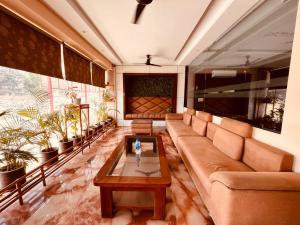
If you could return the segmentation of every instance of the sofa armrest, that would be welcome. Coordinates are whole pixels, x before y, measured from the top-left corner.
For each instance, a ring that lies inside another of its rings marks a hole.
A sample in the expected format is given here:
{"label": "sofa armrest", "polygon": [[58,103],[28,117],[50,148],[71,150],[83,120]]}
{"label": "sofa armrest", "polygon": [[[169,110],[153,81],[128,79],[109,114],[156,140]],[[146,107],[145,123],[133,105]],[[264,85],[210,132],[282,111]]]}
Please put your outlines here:
{"label": "sofa armrest", "polygon": [[210,214],[216,224],[229,225],[254,225],[270,225],[296,225],[300,224],[299,210],[300,206],[300,174],[289,172],[220,172],[222,171],[213,173],[210,177],[211,184],[210,197]]}
{"label": "sofa armrest", "polygon": [[170,113],[166,114],[166,120],[183,120],[183,114],[177,113]]}
{"label": "sofa armrest", "polygon": [[290,172],[235,172],[226,171],[222,172],[215,172],[210,176],[210,180],[212,183],[217,182],[221,183],[227,187],[231,189],[242,190],[251,190],[274,191],[300,191],[300,173]]}

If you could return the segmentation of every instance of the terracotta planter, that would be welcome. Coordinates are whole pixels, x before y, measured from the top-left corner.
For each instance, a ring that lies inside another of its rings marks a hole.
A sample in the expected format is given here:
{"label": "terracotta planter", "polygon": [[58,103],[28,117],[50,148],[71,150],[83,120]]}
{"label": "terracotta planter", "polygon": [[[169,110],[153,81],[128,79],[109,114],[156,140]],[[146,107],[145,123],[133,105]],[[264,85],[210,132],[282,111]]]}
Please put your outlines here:
{"label": "terracotta planter", "polygon": [[[73,145],[74,147],[80,145],[81,139],[81,137],[79,136],[74,136],[72,137],[73,143]],[[84,142],[84,138],[83,136],[83,140]]]}
{"label": "terracotta planter", "polygon": [[41,152],[41,164],[43,164],[47,162],[48,160],[52,159],[51,161],[44,165],[47,167],[53,164],[58,161],[58,157],[54,158],[54,157],[58,155],[58,148],[52,148],[50,149],[43,149]]}
{"label": "terracotta planter", "polygon": [[60,155],[62,153],[68,153],[72,151],[73,151],[73,140],[68,140],[70,141],[65,142],[61,140],[59,142],[59,151]]}
{"label": "terracotta planter", "polygon": [[[5,166],[0,168],[0,189],[2,189],[16,180],[21,177],[25,175],[26,174],[25,167],[21,167],[17,169],[9,171],[2,171],[7,167]],[[24,184],[26,181],[25,177],[20,183],[20,184]],[[14,190],[15,188],[15,186],[8,189],[6,190],[9,191]]]}

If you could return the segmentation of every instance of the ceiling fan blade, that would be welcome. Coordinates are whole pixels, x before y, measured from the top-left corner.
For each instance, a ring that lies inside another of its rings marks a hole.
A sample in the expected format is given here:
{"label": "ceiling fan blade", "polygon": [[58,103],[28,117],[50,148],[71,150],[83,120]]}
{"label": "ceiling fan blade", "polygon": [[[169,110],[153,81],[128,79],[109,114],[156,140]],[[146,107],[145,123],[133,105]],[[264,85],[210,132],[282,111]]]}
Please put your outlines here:
{"label": "ceiling fan blade", "polygon": [[144,9],[146,5],[144,4],[138,4],[136,10],[134,21],[134,22],[132,23],[137,24]]}
{"label": "ceiling fan blade", "polygon": [[160,65],[150,63],[145,65],[149,65],[152,66],[163,67]]}

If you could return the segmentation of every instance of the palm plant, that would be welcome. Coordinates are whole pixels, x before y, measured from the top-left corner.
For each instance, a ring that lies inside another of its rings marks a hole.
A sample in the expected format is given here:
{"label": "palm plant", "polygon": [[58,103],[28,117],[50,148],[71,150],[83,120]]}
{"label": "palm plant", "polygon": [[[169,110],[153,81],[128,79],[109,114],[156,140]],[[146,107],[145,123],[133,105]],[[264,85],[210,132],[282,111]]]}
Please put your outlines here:
{"label": "palm plant", "polygon": [[70,128],[74,136],[77,137],[79,136],[78,131],[79,131],[78,126],[80,119],[80,108],[79,110],[76,106],[72,106],[67,109],[70,111],[70,119],[69,117],[70,124]]}
{"label": "palm plant", "polygon": [[104,89],[102,93],[102,98],[104,102],[109,102],[114,100],[114,97],[110,90],[106,89]]}
{"label": "palm plant", "polygon": [[109,111],[113,111],[120,112],[117,109],[113,108],[109,108],[106,102],[101,102],[98,107],[97,112],[96,110],[98,117],[99,121],[106,121],[109,117],[108,115]]}
{"label": "palm plant", "polygon": [[41,89],[36,89],[32,90],[28,90],[31,94],[35,101],[35,106],[30,106],[26,108],[17,111],[18,115],[19,115],[27,121],[26,123],[27,127],[37,134],[34,138],[31,139],[31,144],[35,144],[39,146],[44,151],[50,151],[52,150],[52,146],[50,140],[52,132],[53,131],[49,128],[51,127],[50,114],[48,113],[43,113],[41,112],[44,107],[49,101],[49,97],[47,92]]}
{"label": "palm plant", "polygon": [[50,113],[49,118],[49,123],[50,129],[54,131],[59,136],[62,141],[67,142],[68,140],[68,134],[67,130],[68,126],[68,122],[73,118],[72,110],[68,110],[68,109],[63,112],[64,113],[56,112]]}
{"label": "palm plant", "polygon": [[1,116],[6,116],[1,124],[0,139],[0,163],[2,164],[1,171],[11,171],[17,169],[21,167],[26,167],[30,161],[37,161],[36,157],[31,153],[30,153],[28,148],[26,148],[32,138],[36,137],[36,133],[31,132],[31,131],[23,128],[24,122],[20,116],[14,115],[7,116],[7,113],[1,114]]}

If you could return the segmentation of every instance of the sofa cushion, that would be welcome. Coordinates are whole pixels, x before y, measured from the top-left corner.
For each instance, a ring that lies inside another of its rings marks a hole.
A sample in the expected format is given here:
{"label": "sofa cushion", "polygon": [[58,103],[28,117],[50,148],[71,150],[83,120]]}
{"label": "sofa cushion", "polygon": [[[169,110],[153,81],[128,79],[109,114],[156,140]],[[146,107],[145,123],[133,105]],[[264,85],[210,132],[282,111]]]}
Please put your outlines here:
{"label": "sofa cushion", "polygon": [[243,157],[242,161],[246,164],[252,168],[257,171],[264,172],[283,172],[292,171],[293,163],[293,155],[282,150],[266,144],[253,139],[247,138],[245,141],[245,145]]}
{"label": "sofa cushion", "polygon": [[191,123],[192,115],[191,115],[187,113],[183,113],[183,123],[189,126]]}
{"label": "sofa cushion", "polygon": [[212,120],[212,115],[209,113],[201,111],[197,111],[196,114],[196,116],[202,120],[206,121],[207,122],[211,122]]}
{"label": "sofa cushion", "polygon": [[207,122],[204,121],[195,116],[192,116],[192,129],[201,136],[205,136],[206,134],[206,132]]}
{"label": "sofa cushion", "polygon": [[207,125],[207,129],[206,136],[211,140],[213,140],[216,131],[219,126],[218,125],[211,122],[208,122]]}
{"label": "sofa cushion", "polygon": [[166,126],[169,133],[173,141],[177,148],[177,141],[178,137],[183,136],[199,136],[191,127],[183,123],[183,121],[177,120],[167,120],[166,122]]}
{"label": "sofa cushion", "polygon": [[217,171],[253,171],[252,169],[243,163],[232,159],[216,148],[208,138],[204,137],[197,137],[183,136],[178,138],[178,146],[180,154],[184,154],[187,159],[192,167],[194,171],[198,176],[206,190],[208,194],[209,192],[211,184],[209,180],[209,176],[213,173]]}
{"label": "sofa cushion", "polygon": [[233,159],[237,160],[241,160],[242,156],[244,141],[242,137],[224,129],[220,127],[216,129],[216,131],[215,135],[213,139],[213,144],[221,151]]}
{"label": "sofa cushion", "polygon": [[221,127],[234,133],[240,136],[245,137],[251,137],[252,135],[252,127],[250,124],[236,120],[224,117],[221,121]]}

